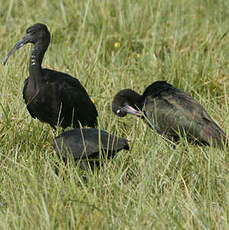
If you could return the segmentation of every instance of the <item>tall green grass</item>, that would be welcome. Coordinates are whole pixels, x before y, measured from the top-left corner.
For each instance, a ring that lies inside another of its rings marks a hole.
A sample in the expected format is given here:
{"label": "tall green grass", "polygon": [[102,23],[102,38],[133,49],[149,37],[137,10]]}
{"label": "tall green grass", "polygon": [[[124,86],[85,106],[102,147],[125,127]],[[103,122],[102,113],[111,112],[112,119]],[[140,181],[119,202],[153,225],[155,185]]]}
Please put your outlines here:
{"label": "tall green grass", "polygon": [[111,161],[107,161],[102,169],[94,172],[83,172],[73,164],[66,165],[60,164],[59,177],[55,173],[55,165],[58,160],[52,146],[52,140],[60,131],[54,131],[49,126],[31,118],[22,99],[23,80],[28,76],[28,61],[31,49],[29,45],[17,51],[9,60],[6,66],[0,65],[1,82],[0,89],[0,229],[224,229],[229,229],[229,163],[228,150],[223,151],[209,147],[200,147],[187,144],[185,139],[175,148],[169,145],[140,119],[130,116],[121,119],[112,114],[111,107],[112,98],[117,91],[124,88],[132,88],[140,93],[155,80],[166,80],[175,86],[183,89],[200,102],[228,135],[229,117],[229,37],[228,33],[229,17],[229,2],[224,0],[194,0],[186,1],[172,0],[156,1],[150,0],[134,1],[128,0],[108,1],[79,0],[7,1],[0,0],[0,62],[18,39],[24,36],[27,27],[37,22],[46,23],[52,34],[51,43],[43,62],[43,66],[71,74],[79,79],[94,100],[99,113],[99,127],[113,133],[128,139],[131,147],[130,152],[122,151]]}

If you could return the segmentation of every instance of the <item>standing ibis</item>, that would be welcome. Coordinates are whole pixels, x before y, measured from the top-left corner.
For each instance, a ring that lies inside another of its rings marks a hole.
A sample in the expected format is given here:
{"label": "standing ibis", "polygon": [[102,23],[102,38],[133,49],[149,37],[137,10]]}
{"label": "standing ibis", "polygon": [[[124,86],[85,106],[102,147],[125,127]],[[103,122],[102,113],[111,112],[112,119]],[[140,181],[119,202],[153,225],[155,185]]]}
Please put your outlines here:
{"label": "standing ibis", "polygon": [[24,81],[23,97],[27,106],[27,108],[31,116],[49,124],[55,129],[55,126],[59,125],[64,129],[69,126],[80,127],[80,125],[94,127],[97,125],[97,111],[94,105],[90,99],[85,89],[77,79],[72,77],[68,74],[49,69],[43,68],[41,66],[44,55],[50,43],[50,33],[46,25],[38,23],[27,28],[25,36],[15,44],[6,57],[3,64],[5,65],[9,57],[18,49],[28,43],[32,43],[34,45],[31,54],[29,64],[29,77]]}
{"label": "standing ibis", "polygon": [[63,133],[54,139],[54,143],[53,144],[56,151],[59,157],[63,159],[65,163],[72,156],[77,164],[79,161],[79,166],[84,169],[88,169],[89,164],[93,168],[98,165],[100,157],[99,152],[107,154],[107,158],[111,158],[119,151],[123,149],[129,150],[129,146],[127,140],[123,138],[118,137],[108,133],[105,131],[94,128],[74,128],[76,129],[69,130]]}
{"label": "standing ibis", "polygon": [[209,145],[211,144],[216,147],[223,148],[223,146],[226,141],[226,136],[224,132],[211,118],[204,108],[196,100],[186,93],[181,90],[176,88],[164,81],[156,81],[146,88],[142,96],[130,89],[125,89],[118,92],[115,96],[112,103],[112,110],[117,116],[122,117],[126,116],[128,113],[142,117],[146,120],[151,127],[154,127],[157,132],[163,136],[174,142],[178,142],[181,136],[186,137],[188,141],[200,144]]}

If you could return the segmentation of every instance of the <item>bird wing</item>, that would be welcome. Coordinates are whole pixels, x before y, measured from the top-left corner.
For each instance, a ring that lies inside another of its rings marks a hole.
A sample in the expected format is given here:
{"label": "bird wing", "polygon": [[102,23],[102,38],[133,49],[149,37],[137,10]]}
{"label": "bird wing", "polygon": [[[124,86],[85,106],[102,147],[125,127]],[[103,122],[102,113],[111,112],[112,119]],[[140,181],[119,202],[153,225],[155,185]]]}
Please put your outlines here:
{"label": "bird wing", "polygon": [[[127,140],[123,138],[118,137],[108,133],[105,131],[94,128],[80,129],[76,128],[76,129],[69,130],[63,133],[54,139],[54,146],[59,156],[62,156],[63,158],[67,158],[68,150],[73,155],[75,160],[78,161],[79,159],[88,157],[89,158],[93,157],[93,156],[99,159],[99,152],[101,148],[112,152],[114,153],[120,151],[118,150],[124,149],[128,150],[129,148]],[[96,156],[93,154],[97,154]]]}
{"label": "bird wing", "polygon": [[211,118],[203,107],[193,98],[189,95],[180,90],[173,87],[170,87],[165,90],[160,92],[156,97],[152,97],[148,95],[145,100],[145,107],[146,115],[150,122],[154,124],[158,132],[162,134],[165,134],[169,137],[174,137],[175,139],[178,137],[178,133],[182,134],[186,134],[192,139],[197,139],[202,142],[209,144],[212,140],[215,145],[221,145],[221,139],[225,139],[225,134],[215,122]]}
{"label": "bird wing", "polygon": [[[72,116],[72,110],[74,113],[73,126],[75,127],[79,126],[78,121],[80,121],[82,126],[86,125],[91,126],[95,126],[97,122],[97,111],[95,106],[91,100],[90,99],[85,89],[81,87],[77,88],[78,87],[70,87],[68,88],[63,88],[61,91],[60,96],[60,100],[62,103],[62,114],[65,116]],[[71,120],[71,117],[67,118]]]}
{"label": "bird wing", "polygon": [[[95,126],[97,123],[97,111],[95,106],[90,99],[85,89],[82,85],[79,80],[65,73],[47,69],[42,69],[45,73],[46,81],[58,85],[59,98],[62,105],[62,114],[65,118],[66,121],[73,120],[73,127],[79,127],[78,121],[80,121],[82,125]],[[72,112],[74,109],[74,119],[72,119]],[[68,124],[64,125],[62,126],[70,126]]]}

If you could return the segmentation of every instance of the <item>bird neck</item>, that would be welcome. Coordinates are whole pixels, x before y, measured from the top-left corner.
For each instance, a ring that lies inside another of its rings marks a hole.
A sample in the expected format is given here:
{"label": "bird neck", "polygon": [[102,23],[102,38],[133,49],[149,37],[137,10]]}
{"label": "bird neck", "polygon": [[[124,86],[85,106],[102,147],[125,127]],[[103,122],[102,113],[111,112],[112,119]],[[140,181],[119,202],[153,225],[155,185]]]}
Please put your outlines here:
{"label": "bird neck", "polygon": [[40,42],[38,41],[34,46],[32,51],[30,59],[29,68],[30,76],[34,76],[41,75],[41,66],[44,55],[47,49],[48,45],[45,45],[45,46]]}
{"label": "bird neck", "polygon": [[135,107],[140,110],[142,110],[143,106],[143,98],[140,94],[139,97],[135,99]]}
{"label": "bird neck", "polygon": [[141,110],[142,110],[143,105],[143,101],[144,99],[141,95],[134,91],[132,91],[132,95],[129,96],[131,96],[130,100],[129,98],[130,104],[134,105],[135,108]]}

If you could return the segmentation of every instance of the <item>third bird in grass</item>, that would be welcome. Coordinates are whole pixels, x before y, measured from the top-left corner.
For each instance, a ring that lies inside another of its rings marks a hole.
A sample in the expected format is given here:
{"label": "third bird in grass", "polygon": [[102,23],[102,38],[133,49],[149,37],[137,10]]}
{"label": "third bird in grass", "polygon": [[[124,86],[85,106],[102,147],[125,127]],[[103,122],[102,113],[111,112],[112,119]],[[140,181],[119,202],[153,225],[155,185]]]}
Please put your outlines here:
{"label": "third bird in grass", "polygon": [[120,138],[105,131],[94,128],[87,128],[81,129],[77,128],[75,129],[69,130],[63,133],[54,139],[54,147],[59,157],[63,159],[66,164],[71,155],[73,157],[76,163],[79,163],[79,166],[83,169],[88,169],[89,164],[93,168],[95,166],[99,166],[100,157],[100,153],[105,155],[108,158],[113,158],[117,152],[123,149],[129,150],[129,146],[127,140],[123,138]]}
{"label": "third bird in grass", "polygon": [[118,116],[123,117],[127,115],[127,113],[133,114],[144,118],[151,126],[155,128],[158,133],[172,141],[175,142],[179,141],[180,136],[186,137],[188,141],[206,145],[214,144],[212,146],[223,148],[224,144],[226,141],[226,136],[222,129],[214,122],[204,108],[196,100],[186,93],[181,90],[176,88],[164,81],[156,81],[146,88],[142,96],[130,89],[126,89],[122,90],[115,95],[112,105],[113,112]]}
{"label": "third bird in grass", "polygon": [[19,41],[16,44],[9,52],[4,61],[4,65],[5,65],[10,55],[23,46],[28,43],[34,44],[30,58],[29,65],[29,77],[24,81],[23,97],[27,106],[27,108],[31,116],[38,119],[43,122],[49,123],[55,130],[55,125],[59,125],[63,128],[73,125],[73,127],[79,127],[79,121],[82,126],[86,126],[95,127],[97,124],[97,112],[96,108],[90,99],[85,89],[77,79],[72,77],[68,74],[49,69],[42,68],[41,66],[44,55],[50,43],[50,33],[46,25],[38,23],[27,28],[25,36]]}

